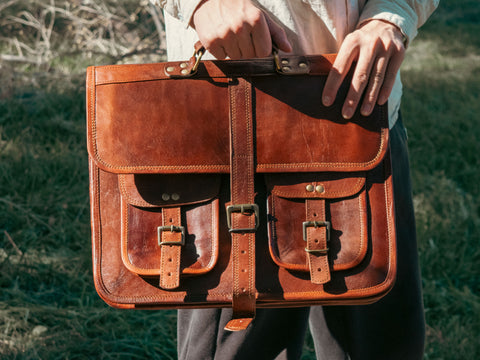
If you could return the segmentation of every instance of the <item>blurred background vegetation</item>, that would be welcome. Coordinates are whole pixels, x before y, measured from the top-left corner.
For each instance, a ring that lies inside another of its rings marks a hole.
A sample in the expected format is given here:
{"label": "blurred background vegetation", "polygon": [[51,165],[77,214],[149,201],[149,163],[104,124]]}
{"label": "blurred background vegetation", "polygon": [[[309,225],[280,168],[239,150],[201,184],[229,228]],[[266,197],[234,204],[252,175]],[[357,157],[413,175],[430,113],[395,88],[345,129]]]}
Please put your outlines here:
{"label": "blurred background vegetation", "polygon": [[[0,357],[7,359],[146,359],[176,359],[175,311],[121,311],[109,308],[96,296],[91,275],[87,155],[85,145],[85,126],[84,73],[87,65],[161,61],[165,58],[162,14],[146,0],[3,0],[0,4]],[[411,45],[402,71],[405,93],[402,110],[408,131],[427,324],[427,339],[425,359],[480,359],[480,205],[478,201],[480,193],[480,3],[476,0],[442,0],[439,8]],[[303,359],[314,359],[312,339],[307,339]]]}

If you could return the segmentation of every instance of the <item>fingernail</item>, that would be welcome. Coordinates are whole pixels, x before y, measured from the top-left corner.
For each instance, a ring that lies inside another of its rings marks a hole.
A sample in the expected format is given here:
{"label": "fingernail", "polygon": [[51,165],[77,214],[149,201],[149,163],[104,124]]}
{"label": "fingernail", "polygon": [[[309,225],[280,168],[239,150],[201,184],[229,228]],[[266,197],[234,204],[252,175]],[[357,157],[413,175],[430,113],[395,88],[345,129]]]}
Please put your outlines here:
{"label": "fingernail", "polygon": [[330,106],[332,103],[332,101],[330,97],[328,96],[324,96],[322,100],[325,107],[326,106]]}
{"label": "fingernail", "polygon": [[363,105],[361,109],[361,114],[364,116],[366,116],[370,115],[371,109],[372,108],[370,104],[367,104]]}
{"label": "fingernail", "polygon": [[348,120],[349,119],[353,116],[353,112],[352,108],[348,108],[344,110],[342,114],[343,118]]}
{"label": "fingernail", "polygon": [[380,96],[378,100],[378,104],[381,105],[383,105],[388,101],[388,97],[382,96]]}
{"label": "fingernail", "polygon": [[288,40],[286,40],[285,45],[285,52],[289,53],[293,51],[293,47],[292,46]]}

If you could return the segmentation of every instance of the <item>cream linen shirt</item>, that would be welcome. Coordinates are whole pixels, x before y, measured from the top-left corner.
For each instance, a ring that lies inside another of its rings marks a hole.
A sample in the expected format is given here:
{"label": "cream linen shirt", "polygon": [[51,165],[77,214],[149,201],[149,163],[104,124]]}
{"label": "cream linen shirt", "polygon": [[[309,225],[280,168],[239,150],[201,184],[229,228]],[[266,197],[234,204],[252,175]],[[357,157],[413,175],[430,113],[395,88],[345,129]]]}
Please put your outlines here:
{"label": "cream linen shirt", "polygon": [[[267,0],[252,0],[258,7],[263,9],[270,17],[285,29],[288,38],[293,47],[292,54],[316,54],[337,53],[345,37],[363,23],[372,19],[379,19],[390,22],[400,28],[409,44],[417,34],[417,30],[427,19],[438,5],[440,0]],[[164,9],[166,29],[167,51],[168,59],[172,61],[188,59],[192,54],[193,47],[198,38],[195,31],[189,25],[194,12],[201,0],[149,0]],[[402,92],[402,86],[399,72],[388,102],[389,112],[389,124],[392,128],[397,119]],[[212,59],[211,55],[207,53],[203,59]]]}

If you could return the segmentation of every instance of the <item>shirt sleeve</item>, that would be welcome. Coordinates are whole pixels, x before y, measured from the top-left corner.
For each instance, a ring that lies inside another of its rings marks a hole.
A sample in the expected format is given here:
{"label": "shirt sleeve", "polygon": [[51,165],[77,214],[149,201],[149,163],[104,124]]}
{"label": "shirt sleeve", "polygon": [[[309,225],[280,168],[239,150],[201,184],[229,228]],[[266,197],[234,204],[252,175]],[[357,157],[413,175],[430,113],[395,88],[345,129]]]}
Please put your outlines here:
{"label": "shirt sleeve", "polygon": [[439,4],[439,0],[368,0],[360,16],[358,26],[370,20],[377,19],[389,22],[397,26],[402,32],[406,39],[407,44],[413,40],[417,34],[417,29],[423,25]]}
{"label": "shirt sleeve", "polygon": [[179,20],[184,23],[185,27],[188,27],[191,21],[194,12],[198,6],[203,0],[150,0],[151,3],[160,7],[164,9],[168,13],[175,18]]}

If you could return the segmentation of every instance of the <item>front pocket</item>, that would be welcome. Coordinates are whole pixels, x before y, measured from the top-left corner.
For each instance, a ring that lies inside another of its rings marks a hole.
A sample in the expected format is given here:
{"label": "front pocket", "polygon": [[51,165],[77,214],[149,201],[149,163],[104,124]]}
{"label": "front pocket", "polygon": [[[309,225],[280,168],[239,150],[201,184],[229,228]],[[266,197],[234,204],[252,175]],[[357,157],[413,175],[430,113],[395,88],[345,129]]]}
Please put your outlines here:
{"label": "front pocket", "polygon": [[179,287],[180,276],[205,274],[214,267],[218,258],[218,236],[220,175],[163,175],[149,174],[147,175],[119,175],[119,183],[121,196],[122,234],[121,242],[123,263],[128,270],[142,276],[160,276],[160,286],[167,289]]}
{"label": "front pocket", "polygon": [[[299,173],[295,174],[285,174],[265,175],[269,195],[267,200],[268,216],[269,245],[271,256],[277,265],[293,271],[310,272],[313,277],[316,271],[324,272],[319,281],[328,282],[329,276],[328,272],[351,269],[361,263],[367,252],[368,245],[367,198],[365,186],[365,173]],[[324,268],[311,268],[323,258]],[[315,244],[324,241],[322,246]]]}

